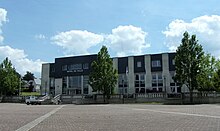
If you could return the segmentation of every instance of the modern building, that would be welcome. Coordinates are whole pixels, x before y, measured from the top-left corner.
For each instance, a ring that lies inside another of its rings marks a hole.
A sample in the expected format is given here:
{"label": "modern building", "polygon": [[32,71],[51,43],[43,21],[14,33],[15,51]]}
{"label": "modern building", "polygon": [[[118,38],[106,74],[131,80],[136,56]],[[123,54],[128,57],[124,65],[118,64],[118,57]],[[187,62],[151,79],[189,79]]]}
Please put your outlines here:
{"label": "modern building", "polygon": [[[161,54],[149,54],[137,56],[119,57],[112,58],[113,60],[113,67],[118,70],[119,78],[114,91],[117,94],[129,94],[140,93],[157,92],[176,93],[182,91],[178,84],[174,82],[173,77],[175,73],[175,60],[174,62],[175,53],[163,53]],[[92,94],[92,88],[88,85],[89,76],[91,69],[91,63],[97,59],[97,55],[87,55],[83,56],[75,56],[71,57],[55,58],[55,63],[42,64],[41,91],[42,94],[51,94],[55,95],[60,94],[71,95],[88,94]]]}

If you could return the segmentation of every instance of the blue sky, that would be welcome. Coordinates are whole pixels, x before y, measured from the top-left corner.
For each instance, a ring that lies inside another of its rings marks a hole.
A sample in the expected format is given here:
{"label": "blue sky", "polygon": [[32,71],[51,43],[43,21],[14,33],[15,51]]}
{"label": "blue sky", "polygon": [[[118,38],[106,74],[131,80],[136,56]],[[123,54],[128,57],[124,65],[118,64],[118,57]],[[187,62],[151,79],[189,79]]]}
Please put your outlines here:
{"label": "blue sky", "polygon": [[152,54],[164,52],[170,52],[175,51],[176,47],[180,44],[183,32],[187,30],[191,34],[196,34],[199,41],[203,46],[205,51],[210,53],[220,59],[220,2],[216,0],[209,1],[201,0],[196,0],[192,1],[188,0],[181,1],[171,0],[161,1],[163,0],[155,0],[153,1],[147,0],[71,0],[0,0],[0,62],[6,57],[9,57],[17,70],[23,75],[27,70],[35,73],[37,77],[40,77],[41,68],[41,64],[45,62],[53,62],[54,58],[73,55],[90,54],[97,53],[102,45],[107,45],[111,57],[145,54]]}

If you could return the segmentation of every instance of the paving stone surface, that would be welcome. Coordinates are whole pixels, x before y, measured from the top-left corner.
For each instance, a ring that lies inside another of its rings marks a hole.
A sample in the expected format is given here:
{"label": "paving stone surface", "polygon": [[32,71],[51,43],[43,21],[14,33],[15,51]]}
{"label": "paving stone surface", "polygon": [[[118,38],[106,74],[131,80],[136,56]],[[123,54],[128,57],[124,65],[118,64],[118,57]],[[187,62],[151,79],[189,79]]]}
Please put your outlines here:
{"label": "paving stone surface", "polygon": [[[135,104],[124,104],[94,105],[74,105],[70,104],[64,106],[51,115],[46,118],[41,122],[32,128],[31,131],[99,131],[165,131],[220,131],[220,105],[157,105]],[[51,105],[29,106],[24,105],[20,104],[0,104],[0,130],[13,130],[17,129],[38,118],[61,106],[59,105]]]}
{"label": "paving stone surface", "polygon": [[5,103],[0,103],[0,131],[11,131],[15,130],[28,123],[51,111],[53,109],[59,106],[47,105],[29,105],[23,104]]}

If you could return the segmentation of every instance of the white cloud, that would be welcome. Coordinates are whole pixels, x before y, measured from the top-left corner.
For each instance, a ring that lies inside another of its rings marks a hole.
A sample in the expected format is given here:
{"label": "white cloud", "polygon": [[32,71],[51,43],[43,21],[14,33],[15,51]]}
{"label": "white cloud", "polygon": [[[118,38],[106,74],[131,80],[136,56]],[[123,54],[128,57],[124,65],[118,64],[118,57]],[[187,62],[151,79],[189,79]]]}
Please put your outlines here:
{"label": "white cloud", "polygon": [[35,35],[35,39],[37,39],[41,40],[46,39],[46,36],[42,34],[37,34],[39,35]]}
{"label": "white cloud", "polygon": [[64,49],[66,54],[87,54],[89,53],[88,50],[89,49],[94,46],[95,46],[100,43],[103,42],[104,39],[102,35],[94,34],[96,33],[89,32],[85,30],[84,31],[78,30],[70,30],[72,31],[62,32],[52,37],[51,39],[53,42],[55,44],[63,48]]}
{"label": "white cloud", "polygon": [[[27,72],[25,71],[29,71],[33,73],[40,73],[41,71],[41,67],[43,62],[39,59],[35,60],[36,61],[27,58],[27,56],[24,51],[25,50],[16,49],[9,46],[0,46],[0,63],[7,57],[11,60],[13,65],[20,74],[23,75]],[[2,36],[2,32],[1,27],[2,27],[4,22],[7,22],[7,17],[6,19],[7,13],[8,12],[4,9],[0,8],[0,43],[3,43],[4,37]],[[41,37],[43,38],[43,34]]]}
{"label": "white cloud", "polygon": [[141,28],[130,25],[128,26],[119,26],[116,28],[112,29],[112,34],[110,34],[106,36],[107,44],[110,48],[111,49],[116,52],[118,56],[133,55],[138,54],[142,54],[144,49],[151,47],[149,46],[151,45],[146,43],[146,39],[147,33],[142,30]]}
{"label": "white cloud", "polygon": [[0,9],[0,26],[2,26],[2,23],[5,22],[6,22],[7,11],[5,9],[1,8]]}
{"label": "white cloud", "polygon": [[3,35],[2,37],[0,33],[0,45],[3,41],[4,39]]}
{"label": "white cloud", "polygon": [[166,36],[167,40],[166,43],[165,43],[168,48],[173,51],[177,49],[176,48],[181,42],[182,37],[184,32],[187,31],[191,34],[189,35],[196,34],[197,38],[198,39],[200,44],[204,47],[205,51],[207,51],[220,58],[220,16],[216,15],[209,16],[205,15],[206,16],[202,16],[192,19],[193,20],[189,23],[188,23],[182,20],[178,20],[178,19],[171,22],[165,31],[161,32]]}
{"label": "white cloud", "polygon": [[0,9],[0,43],[2,43],[4,39],[4,37],[2,35],[2,31],[1,26],[2,28],[3,23],[7,21],[6,17],[7,15],[7,11],[5,9],[1,8]]}
{"label": "white cloud", "polygon": [[151,46],[150,45],[146,43],[146,39],[147,33],[142,30],[141,28],[130,25],[128,26],[118,26],[117,28],[113,29],[111,34],[97,34],[86,31],[78,30],[73,30],[59,33],[51,38],[52,42],[53,43],[63,48],[64,49],[64,53],[67,55],[77,54],[78,55],[92,53],[88,50],[92,47],[96,46],[100,43],[105,43],[111,50],[117,54],[117,56],[133,55],[138,54],[142,54],[144,49],[145,49]]}
{"label": "white cloud", "polygon": [[9,46],[0,46],[0,57],[1,63],[7,56],[12,62],[12,63],[15,67],[17,71],[23,75],[27,72],[25,71],[29,71],[33,73],[40,73],[41,71],[41,67],[43,62],[39,59],[35,60],[36,61],[28,59],[26,54],[24,52],[24,50],[23,50],[12,48]]}

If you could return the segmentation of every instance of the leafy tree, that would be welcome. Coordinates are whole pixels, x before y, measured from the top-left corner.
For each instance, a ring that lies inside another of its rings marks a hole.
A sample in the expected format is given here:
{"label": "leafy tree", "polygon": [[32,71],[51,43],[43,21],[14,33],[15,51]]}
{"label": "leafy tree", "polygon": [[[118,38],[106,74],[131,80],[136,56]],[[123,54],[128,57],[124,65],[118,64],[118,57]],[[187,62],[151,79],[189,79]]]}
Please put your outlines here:
{"label": "leafy tree", "polygon": [[30,80],[34,80],[35,79],[34,74],[28,71],[27,71],[25,75],[23,76],[23,80],[30,81]]}
{"label": "leafy tree", "polygon": [[1,95],[5,95],[10,93],[11,94],[15,93],[16,89],[18,89],[20,81],[20,74],[16,72],[15,67],[14,69],[11,62],[7,57],[0,65],[0,91]]}
{"label": "leafy tree", "polygon": [[33,86],[34,83],[33,82],[35,78],[33,73],[32,73],[28,71],[27,71],[25,75],[23,76],[23,80],[24,80],[29,84],[29,88],[28,91],[31,92],[33,91],[34,85]]}
{"label": "leafy tree", "polygon": [[175,78],[174,76],[175,81],[179,82],[183,85],[184,83],[188,88],[190,92],[190,101],[192,104],[193,100],[193,90],[197,88],[198,87],[198,83],[197,78],[200,74],[201,72],[201,62],[204,54],[202,46],[198,43],[198,40],[196,40],[196,35],[189,36],[188,32],[185,32],[183,35],[182,43],[178,48],[176,52],[175,61],[176,73]]}
{"label": "leafy tree", "polygon": [[218,92],[219,90],[220,92],[220,68],[218,68],[218,69],[215,73],[213,78],[213,82],[214,86]]}
{"label": "leafy tree", "polygon": [[108,53],[107,48],[106,46],[102,46],[102,47],[98,54],[97,59],[96,61],[93,61],[92,65],[92,69],[91,73],[89,77],[89,84],[92,88],[94,92],[97,91],[101,92],[103,93],[104,101],[105,103],[105,97],[106,95],[108,99],[110,98],[110,94],[112,94],[118,77],[116,69],[113,68],[113,64],[112,59],[111,59],[109,54]]}
{"label": "leafy tree", "polygon": [[205,54],[204,56],[203,54],[202,60],[200,65],[201,67],[201,72],[198,76],[197,78],[198,84],[198,90],[203,91],[215,91],[216,89],[214,85],[214,75],[220,65],[219,61],[214,58],[216,57],[214,57],[209,54]]}

